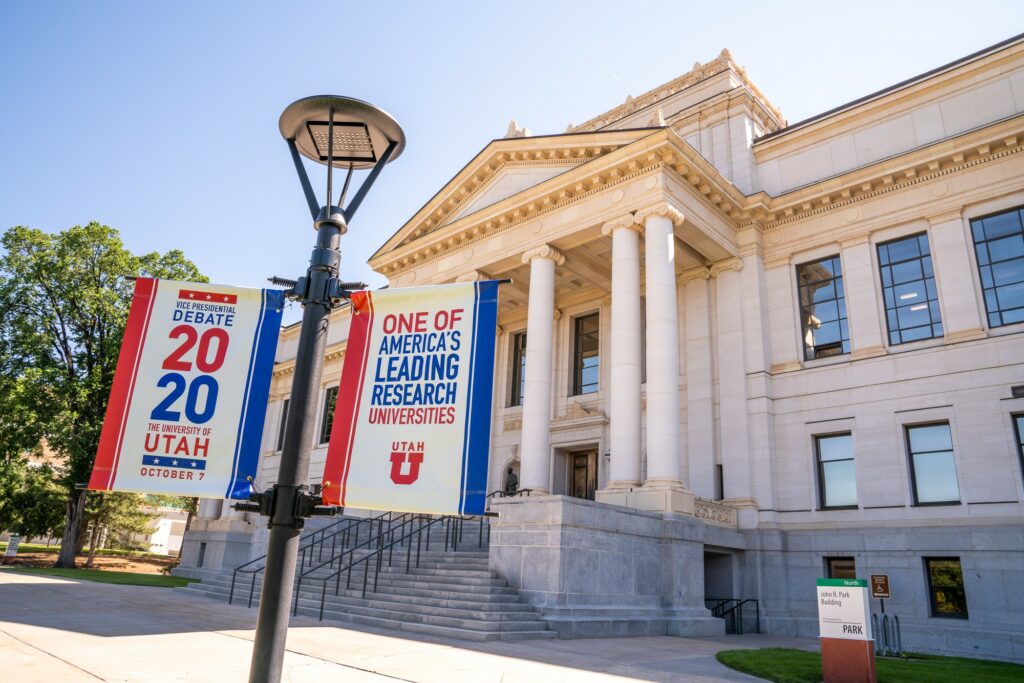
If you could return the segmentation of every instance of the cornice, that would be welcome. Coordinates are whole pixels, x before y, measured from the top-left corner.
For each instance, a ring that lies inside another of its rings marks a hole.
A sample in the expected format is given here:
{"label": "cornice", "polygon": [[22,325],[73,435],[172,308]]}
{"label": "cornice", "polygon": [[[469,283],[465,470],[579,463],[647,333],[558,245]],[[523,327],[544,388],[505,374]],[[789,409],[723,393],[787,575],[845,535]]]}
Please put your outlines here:
{"label": "cornice", "polygon": [[534,259],[538,258],[551,260],[555,262],[555,265],[560,266],[565,263],[565,258],[564,254],[554,247],[548,244],[544,244],[539,247],[526,251],[522,256],[522,262],[527,265]]}
{"label": "cornice", "polygon": [[570,126],[567,132],[582,132],[595,131],[604,127],[715,75],[731,70],[743,84],[774,117],[776,126],[783,126],[787,124],[781,113],[749,78],[745,69],[733,61],[731,52],[724,48],[717,58],[703,64],[697,62],[690,71],[635,98],[629,97],[626,102],[613,109],[576,126]]}
{"label": "cornice", "polygon": [[1021,152],[1021,135],[1024,131],[1024,115],[1019,115],[993,126],[948,140],[941,141],[925,149],[902,155],[918,158],[898,166],[892,158],[807,187],[797,188],[775,198],[760,193],[749,199],[755,199],[762,195],[757,213],[763,219],[765,231],[773,230],[805,218],[844,208],[922,183],[932,181]]}

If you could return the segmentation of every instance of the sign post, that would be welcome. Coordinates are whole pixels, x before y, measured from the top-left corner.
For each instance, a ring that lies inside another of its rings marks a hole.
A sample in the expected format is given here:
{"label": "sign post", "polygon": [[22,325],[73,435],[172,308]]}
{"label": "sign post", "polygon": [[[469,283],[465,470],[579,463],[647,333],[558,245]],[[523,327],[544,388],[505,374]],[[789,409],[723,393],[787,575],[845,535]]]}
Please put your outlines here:
{"label": "sign post", "polygon": [[2,561],[0,561],[0,565],[12,563],[17,554],[21,540],[21,536],[17,534],[12,534],[9,539]]}
{"label": "sign post", "polygon": [[823,675],[824,683],[877,683],[873,635],[871,629],[867,588],[867,582],[862,579],[823,579],[817,579],[817,598]]}

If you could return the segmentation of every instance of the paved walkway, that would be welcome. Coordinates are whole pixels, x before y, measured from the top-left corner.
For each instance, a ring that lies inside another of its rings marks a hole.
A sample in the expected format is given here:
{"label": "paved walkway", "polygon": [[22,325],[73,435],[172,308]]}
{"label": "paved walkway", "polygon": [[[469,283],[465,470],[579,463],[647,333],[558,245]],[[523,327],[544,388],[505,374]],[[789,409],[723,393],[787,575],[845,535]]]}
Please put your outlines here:
{"label": "paved walkway", "polygon": [[[0,679],[27,683],[118,681],[157,683],[176,681],[229,683],[246,681],[257,612],[169,589],[112,585],[40,577],[1,569],[0,574]],[[406,681],[421,683],[557,682],[682,681],[687,683],[760,680],[729,670],[714,659],[714,653],[723,649],[778,646],[813,648],[816,642],[754,635],[708,639],[688,639],[665,637],[480,644],[413,636],[360,627],[327,626],[310,618],[294,618],[289,633],[284,680],[299,683],[333,681],[359,683]]]}

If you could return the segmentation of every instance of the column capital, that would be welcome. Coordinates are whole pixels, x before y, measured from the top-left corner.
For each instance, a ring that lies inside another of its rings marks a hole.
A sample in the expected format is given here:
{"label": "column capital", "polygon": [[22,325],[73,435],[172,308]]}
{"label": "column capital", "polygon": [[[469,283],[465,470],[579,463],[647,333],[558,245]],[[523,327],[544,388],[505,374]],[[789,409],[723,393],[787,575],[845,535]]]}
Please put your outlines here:
{"label": "column capital", "polygon": [[707,280],[711,275],[711,269],[705,266],[700,266],[684,270],[679,277],[679,282],[684,285],[691,281],[700,280]]}
{"label": "column capital", "polygon": [[644,224],[647,218],[653,216],[659,216],[666,217],[672,220],[674,225],[678,225],[682,223],[684,219],[683,213],[669,203],[663,201],[636,211],[634,215],[634,219],[637,224]]}
{"label": "column capital", "polygon": [[544,244],[536,248],[524,252],[522,259],[523,264],[529,264],[533,259],[538,258],[552,260],[559,266],[563,265],[565,261],[565,257],[560,251],[548,244]]}
{"label": "column capital", "polygon": [[949,222],[960,222],[962,219],[962,208],[958,207],[958,208],[940,212],[926,216],[927,221],[932,226]]}
{"label": "column capital", "polygon": [[614,231],[621,228],[630,229],[638,232],[643,228],[635,220],[633,214],[627,214],[608,221],[602,226],[602,234],[609,237]]}
{"label": "column capital", "polygon": [[713,263],[710,268],[710,277],[717,277],[725,272],[742,270],[743,265],[741,259],[736,257],[732,257]]}
{"label": "column capital", "polygon": [[488,279],[484,274],[477,270],[473,270],[456,277],[456,283],[469,283],[481,281]]}

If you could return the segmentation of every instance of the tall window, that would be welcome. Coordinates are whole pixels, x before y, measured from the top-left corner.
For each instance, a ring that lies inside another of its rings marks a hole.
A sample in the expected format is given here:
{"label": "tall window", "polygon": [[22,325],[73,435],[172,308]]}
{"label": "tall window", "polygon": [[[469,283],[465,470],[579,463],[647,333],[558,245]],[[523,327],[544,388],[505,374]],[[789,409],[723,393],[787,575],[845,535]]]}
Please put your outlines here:
{"label": "tall window", "polygon": [[910,454],[912,479],[915,504],[931,504],[956,503],[960,500],[950,431],[948,423],[907,427],[907,437]]}
{"label": "tall window", "polygon": [[288,413],[290,399],[284,399],[283,404],[277,437],[276,448],[277,451],[281,451],[283,448],[285,429]]}
{"label": "tall window", "polygon": [[827,578],[838,579],[856,579],[855,559],[852,557],[827,557],[825,560]]}
{"label": "tall window", "polygon": [[527,335],[525,331],[513,334],[511,342],[511,373],[509,406],[522,406],[525,383],[526,343]]}
{"label": "tall window", "polygon": [[321,420],[320,440],[319,443],[324,444],[329,442],[333,421],[334,414],[338,391],[338,387],[333,387],[326,390]]}
{"label": "tall window", "polygon": [[1019,456],[1021,460],[1022,472],[1024,472],[1024,414],[1019,415],[1014,415],[1013,418],[1015,433]]}
{"label": "tall window", "polygon": [[572,395],[578,395],[598,392],[599,387],[599,315],[595,313],[575,318],[574,323],[574,341]]}
{"label": "tall window", "polygon": [[852,437],[849,433],[815,437],[818,466],[820,507],[824,509],[833,508],[851,508],[857,506],[856,481],[852,443]]}
{"label": "tall window", "polygon": [[809,360],[842,354],[851,351],[845,303],[845,295],[839,255],[797,266],[797,274],[803,330],[805,360]]}
{"label": "tall window", "polygon": [[971,225],[990,328],[1024,321],[1024,226],[1020,209],[1005,212],[971,221]]}
{"label": "tall window", "polygon": [[941,617],[967,619],[968,615],[962,570],[959,558],[924,558],[930,598],[932,617]]}
{"label": "tall window", "polygon": [[878,250],[890,345],[943,336],[936,288],[927,235],[923,233],[878,245]]}

